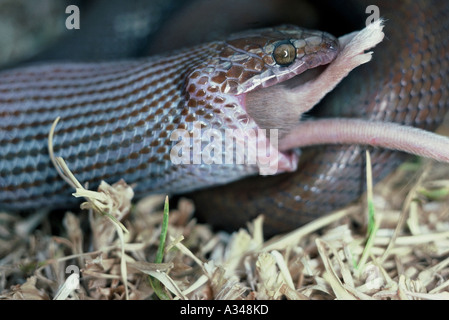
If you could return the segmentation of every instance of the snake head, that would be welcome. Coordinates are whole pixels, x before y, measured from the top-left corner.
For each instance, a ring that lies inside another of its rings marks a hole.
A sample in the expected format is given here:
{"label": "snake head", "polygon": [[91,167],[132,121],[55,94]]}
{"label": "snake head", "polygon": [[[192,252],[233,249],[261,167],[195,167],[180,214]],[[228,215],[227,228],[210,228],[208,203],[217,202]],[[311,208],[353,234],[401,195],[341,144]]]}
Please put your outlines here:
{"label": "snake head", "polygon": [[[284,100],[276,101],[276,95],[263,92],[259,99],[252,99],[249,94],[274,88],[276,84],[283,82],[310,69],[332,62],[339,52],[339,41],[331,35],[320,31],[312,31],[294,26],[285,25],[278,27],[252,30],[231,35],[225,40],[211,43],[201,49],[195,58],[202,57],[207,53],[207,58],[196,66],[188,73],[185,87],[186,101],[182,111],[185,116],[182,121],[188,124],[195,121],[200,121],[202,126],[221,130],[232,129],[235,134],[255,132],[259,129],[275,129],[283,136],[287,134],[290,127],[299,120],[297,102],[275,112],[283,115],[279,122],[275,116],[274,121],[265,124],[264,118],[273,118],[272,109],[283,105]],[[278,160],[269,161],[268,165],[258,163],[259,174],[272,174],[281,171],[292,171],[296,169],[297,155],[293,153],[279,153],[274,142],[277,139],[262,132],[251,138],[254,146],[268,146],[270,157]],[[243,134],[235,139],[241,142],[235,149],[246,151],[245,140],[247,135]],[[256,154],[257,147],[249,151],[249,154]]]}
{"label": "snake head", "polygon": [[234,34],[230,36],[218,46],[216,54],[208,62],[204,69],[210,74],[210,81],[218,86],[219,90],[225,94],[238,95],[260,87],[268,87],[287,80],[312,68],[332,62],[339,52],[339,41],[333,36],[323,31],[314,31],[290,25],[283,25],[278,27],[252,30]]}

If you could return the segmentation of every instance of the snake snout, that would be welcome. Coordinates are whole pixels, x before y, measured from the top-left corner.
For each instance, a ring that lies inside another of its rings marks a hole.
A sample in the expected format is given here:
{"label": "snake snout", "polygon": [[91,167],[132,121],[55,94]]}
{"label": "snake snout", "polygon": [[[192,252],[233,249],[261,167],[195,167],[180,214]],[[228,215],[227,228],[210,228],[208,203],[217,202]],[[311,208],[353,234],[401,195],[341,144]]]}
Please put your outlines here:
{"label": "snake snout", "polygon": [[340,46],[339,41],[335,37],[330,34],[326,33],[324,33],[323,37],[322,46],[322,50],[325,55],[324,63],[323,64],[329,63],[334,60],[339,53],[340,51]]}

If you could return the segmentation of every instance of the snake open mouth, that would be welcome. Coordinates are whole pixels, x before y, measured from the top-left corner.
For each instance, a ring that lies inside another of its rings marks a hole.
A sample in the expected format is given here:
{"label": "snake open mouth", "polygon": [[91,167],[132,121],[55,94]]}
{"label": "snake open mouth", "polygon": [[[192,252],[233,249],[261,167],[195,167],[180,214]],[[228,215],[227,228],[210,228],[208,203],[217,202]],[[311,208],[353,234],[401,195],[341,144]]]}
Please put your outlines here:
{"label": "snake open mouth", "polygon": [[292,127],[297,125],[305,112],[311,109],[310,102],[315,97],[320,95],[313,85],[307,85],[315,80],[324,72],[326,65],[307,70],[303,73],[281,83],[265,88],[259,88],[246,94],[245,106],[248,113],[262,129],[278,129],[280,138],[288,134]]}
{"label": "snake open mouth", "polygon": [[[304,124],[301,120],[303,114],[311,109],[344,78],[355,68],[371,60],[371,52],[364,52],[376,45],[384,38],[381,22],[377,22],[374,26],[370,26],[359,32],[355,32],[337,39],[324,33],[303,51],[312,50],[298,59],[297,52],[294,57],[290,43],[280,42],[277,47],[273,45],[271,57],[275,60],[273,67],[260,74],[266,78],[264,82],[252,80],[252,83],[258,83],[253,89],[245,90],[240,96],[241,105],[255,122],[259,128],[266,130],[266,136],[257,138],[264,144],[266,139],[277,159],[277,173],[295,170],[298,162],[297,153],[293,150],[300,142],[302,138],[294,132]],[[274,138],[272,129],[276,131]],[[311,39],[318,38],[312,35]]]}
{"label": "snake open mouth", "polygon": [[[312,109],[325,95],[331,91],[354,69],[361,65],[370,61],[372,57],[372,52],[365,52],[379,43],[383,39],[382,22],[378,22],[367,27],[361,31],[352,33],[339,38],[337,47],[341,49],[336,53],[333,47],[328,51],[319,52],[315,56],[315,63],[305,70],[300,72],[296,70],[291,74],[278,77],[278,81],[275,85],[267,86],[262,86],[245,94],[245,107],[248,113],[262,129],[279,129],[280,149],[284,138],[296,127],[301,125],[300,121],[304,113]],[[321,63],[317,63],[317,59],[321,59]],[[324,54],[325,58],[321,58]]]}

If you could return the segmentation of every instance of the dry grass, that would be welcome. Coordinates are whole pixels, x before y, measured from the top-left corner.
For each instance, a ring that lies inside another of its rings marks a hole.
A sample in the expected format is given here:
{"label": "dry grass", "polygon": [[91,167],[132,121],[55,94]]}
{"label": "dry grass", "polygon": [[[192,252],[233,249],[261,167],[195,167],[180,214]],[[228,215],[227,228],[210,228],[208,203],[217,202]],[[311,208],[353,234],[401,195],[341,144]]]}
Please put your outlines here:
{"label": "dry grass", "polygon": [[[163,263],[155,263],[159,245],[163,215],[161,207],[165,196],[150,196],[131,206],[132,189],[122,181],[112,186],[103,185],[101,193],[110,195],[109,212],[122,222],[127,232],[120,233],[121,228],[103,216],[93,213],[92,209],[75,214],[67,211],[58,232],[53,219],[42,213],[25,218],[4,213],[0,214],[0,299],[158,299],[148,279],[148,274],[162,284],[159,296],[171,299],[442,299],[448,299],[449,229],[448,207],[449,191],[449,171],[447,165],[427,164],[420,167],[410,164],[402,167],[385,181],[374,188],[373,198],[376,228],[367,236],[367,206],[364,201],[340,211],[330,214],[288,234],[265,240],[262,233],[263,216],[249,223],[248,228],[231,233],[213,232],[209,226],[197,223],[193,214],[195,205],[187,199],[180,200],[178,207],[170,210],[166,244]],[[80,286],[74,290],[71,272],[80,268]],[[411,176],[416,176],[412,185]]]}

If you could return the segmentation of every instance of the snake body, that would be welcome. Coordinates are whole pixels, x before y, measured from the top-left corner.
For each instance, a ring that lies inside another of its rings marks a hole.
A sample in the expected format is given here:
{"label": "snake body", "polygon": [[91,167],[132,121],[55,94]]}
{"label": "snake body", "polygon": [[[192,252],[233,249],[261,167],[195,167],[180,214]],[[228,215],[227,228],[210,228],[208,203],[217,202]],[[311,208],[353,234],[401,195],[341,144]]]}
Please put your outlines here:
{"label": "snake body", "polygon": [[[334,37],[322,32],[307,31],[291,25],[234,34],[223,41],[217,41],[159,56],[134,60],[98,63],[53,63],[8,70],[0,74],[0,206],[9,210],[41,207],[60,208],[70,204],[70,186],[65,184],[51,164],[47,148],[48,133],[56,117],[62,118],[54,134],[54,153],[65,160],[76,178],[95,187],[101,180],[116,181],[123,177],[130,184],[136,184],[135,193],[162,192],[185,192],[214,184],[222,184],[258,172],[257,164],[240,164],[235,161],[230,164],[206,164],[205,153],[198,166],[190,152],[184,163],[174,164],[170,154],[179,141],[172,133],[182,134],[193,132],[196,126],[217,130],[258,129],[257,124],[248,116],[243,107],[246,91],[275,84],[313,67],[330,62],[337,55],[338,43]],[[295,47],[296,60],[288,66],[280,65],[273,60],[273,52],[279,44],[283,46],[286,42]],[[202,150],[210,142],[203,135],[196,139],[192,134],[192,142]],[[234,157],[232,146],[224,151]],[[290,165],[286,155],[286,164]]]}
{"label": "snake body", "polygon": [[[0,208],[16,210],[43,207],[61,207],[69,204],[71,189],[57,175],[49,160],[46,144],[50,126],[57,115],[62,118],[55,132],[55,153],[65,159],[79,180],[96,184],[102,179],[113,181],[123,177],[128,183],[137,183],[136,192],[182,192],[215,184],[223,184],[257,172],[257,166],[171,166],[167,152],[173,144],[167,133],[177,128],[191,130],[194,122],[198,121],[208,127],[220,129],[257,128],[242,107],[241,95],[255,88],[248,85],[255,75],[267,71],[277,81],[284,81],[270,55],[260,50],[277,41],[285,41],[285,33],[281,38],[270,31],[263,35],[241,34],[224,42],[218,41],[161,56],[129,61],[81,64],[51,64],[7,71],[0,74]],[[319,106],[315,116],[344,116],[396,122],[432,130],[440,123],[449,106],[449,5],[445,0],[423,1],[405,1],[374,1],[387,21],[386,30],[387,39],[376,51],[374,60],[356,71]],[[255,177],[193,194],[200,214],[213,224],[230,227],[239,226],[259,214],[265,214],[268,232],[287,230],[356,199],[363,190],[363,146],[330,146],[309,150],[303,154],[297,172],[270,177]],[[372,151],[374,174],[379,180],[403,160],[403,154],[377,149]],[[305,54],[311,66],[329,62],[332,57],[317,61],[315,54]],[[244,48],[247,38],[264,41],[253,48]],[[356,1],[358,12],[363,12],[368,2]],[[253,59],[246,59],[242,51],[254,50]],[[333,39],[329,35],[310,33],[314,37]]]}

